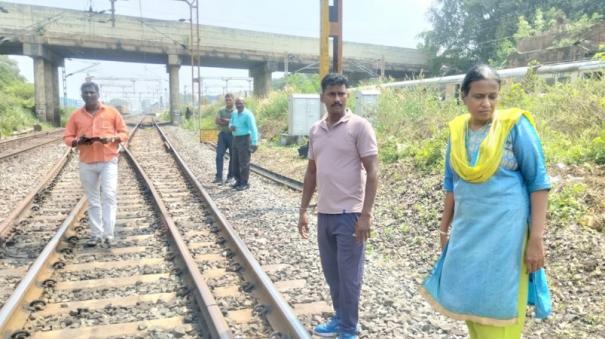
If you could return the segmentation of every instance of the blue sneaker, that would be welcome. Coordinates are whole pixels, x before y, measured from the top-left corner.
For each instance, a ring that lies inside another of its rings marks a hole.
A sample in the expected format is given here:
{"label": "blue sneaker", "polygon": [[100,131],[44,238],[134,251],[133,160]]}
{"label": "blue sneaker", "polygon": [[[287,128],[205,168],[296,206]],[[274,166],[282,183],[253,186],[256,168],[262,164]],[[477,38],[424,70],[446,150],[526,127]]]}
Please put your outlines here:
{"label": "blue sneaker", "polygon": [[339,335],[340,325],[340,317],[334,316],[326,322],[318,325],[314,328],[313,333],[318,336],[325,337],[335,337]]}
{"label": "blue sneaker", "polygon": [[342,333],[339,333],[338,339],[357,339],[358,337],[356,333],[340,332]]}

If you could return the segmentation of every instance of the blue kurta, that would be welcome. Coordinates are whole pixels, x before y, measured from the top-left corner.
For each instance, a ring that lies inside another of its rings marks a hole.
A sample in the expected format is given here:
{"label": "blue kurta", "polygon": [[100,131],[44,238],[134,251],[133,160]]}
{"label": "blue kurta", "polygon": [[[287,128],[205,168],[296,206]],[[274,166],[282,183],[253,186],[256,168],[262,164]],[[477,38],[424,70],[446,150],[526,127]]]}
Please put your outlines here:
{"label": "blue kurta", "polygon": [[[530,220],[530,193],[551,188],[546,168],[540,140],[534,128],[525,117],[521,117],[505,141],[505,151],[498,170],[487,182],[475,184],[464,181],[452,169],[450,163],[450,146],[447,147],[444,186],[445,191],[454,193],[455,206],[449,241],[431,274],[424,283],[423,293],[432,305],[447,315],[460,320],[467,320],[496,325],[513,324],[517,319],[519,279],[524,242],[527,237]],[[479,145],[491,127],[487,125],[476,131],[468,130],[465,138],[469,161],[474,165],[478,157]]]}

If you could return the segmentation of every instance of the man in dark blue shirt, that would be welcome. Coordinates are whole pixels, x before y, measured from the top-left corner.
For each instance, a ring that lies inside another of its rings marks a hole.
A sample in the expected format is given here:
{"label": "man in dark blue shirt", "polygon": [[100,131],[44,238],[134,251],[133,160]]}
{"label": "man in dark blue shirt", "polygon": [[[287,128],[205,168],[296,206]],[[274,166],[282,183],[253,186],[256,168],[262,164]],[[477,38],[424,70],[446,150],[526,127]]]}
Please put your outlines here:
{"label": "man in dark blue shirt", "polygon": [[225,96],[225,106],[217,114],[215,121],[220,130],[218,136],[216,152],[216,174],[213,183],[221,184],[223,181],[223,170],[224,156],[227,150],[229,150],[230,157],[229,162],[227,178],[226,182],[229,183],[233,176],[234,168],[232,141],[233,138],[231,130],[229,128],[229,122],[234,109],[234,95],[228,92]]}

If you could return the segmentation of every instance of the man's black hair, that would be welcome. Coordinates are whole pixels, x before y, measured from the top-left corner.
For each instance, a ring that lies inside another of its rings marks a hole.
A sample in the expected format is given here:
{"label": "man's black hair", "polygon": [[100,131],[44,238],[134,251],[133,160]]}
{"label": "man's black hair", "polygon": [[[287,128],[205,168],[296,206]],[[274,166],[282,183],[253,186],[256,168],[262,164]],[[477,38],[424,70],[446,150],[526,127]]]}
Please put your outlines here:
{"label": "man's black hair", "polygon": [[99,92],[99,88],[97,84],[91,81],[87,81],[89,82],[84,82],[81,86],[81,92],[83,92],[84,88],[93,86],[98,94]]}
{"label": "man's black hair", "polygon": [[322,94],[329,86],[330,86],[338,85],[336,86],[344,85],[347,89],[349,86],[348,79],[343,75],[342,74],[334,73],[328,73],[321,81]]}

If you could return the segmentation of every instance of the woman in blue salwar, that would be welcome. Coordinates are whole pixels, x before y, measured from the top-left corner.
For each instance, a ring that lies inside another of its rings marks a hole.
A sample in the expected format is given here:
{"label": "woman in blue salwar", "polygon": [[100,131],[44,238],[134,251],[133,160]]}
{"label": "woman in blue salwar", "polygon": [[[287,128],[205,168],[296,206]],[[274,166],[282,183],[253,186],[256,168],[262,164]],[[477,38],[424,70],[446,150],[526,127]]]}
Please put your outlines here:
{"label": "woman in blue salwar", "polygon": [[496,71],[485,65],[476,65],[468,71],[461,87],[462,96],[469,113],[455,118],[449,123],[450,137],[447,149],[444,181],[445,199],[440,228],[441,256],[421,289],[422,294],[436,310],[452,318],[466,321],[471,338],[489,339],[520,338],[524,326],[528,289],[528,273],[540,269],[544,264],[544,249],[543,236],[545,227],[548,192],[551,186],[546,170],[542,148],[531,113],[518,109],[496,110],[501,81]]}

